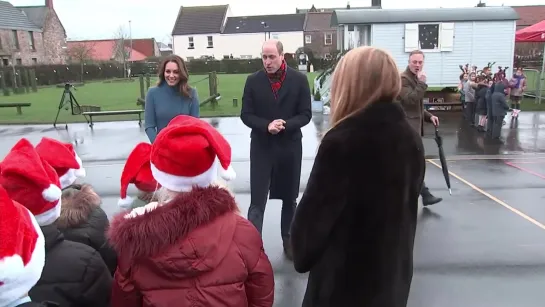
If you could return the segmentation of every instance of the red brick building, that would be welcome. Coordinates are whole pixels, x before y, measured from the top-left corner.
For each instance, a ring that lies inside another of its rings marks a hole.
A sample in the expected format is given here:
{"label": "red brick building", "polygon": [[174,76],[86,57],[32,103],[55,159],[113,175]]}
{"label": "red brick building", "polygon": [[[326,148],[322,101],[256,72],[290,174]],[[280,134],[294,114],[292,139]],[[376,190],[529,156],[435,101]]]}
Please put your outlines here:
{"label": "red brick building", "polygon": [[41,6],[15,7],[8,2],[4,1],[0,1],[0,66],[7,66],[13,63],[17,65],[58,64],[66,63],[67,56],[65,47],[66,45],[66,32],[62,24],[53,7],[53,0],[46,0],[45,5]]}

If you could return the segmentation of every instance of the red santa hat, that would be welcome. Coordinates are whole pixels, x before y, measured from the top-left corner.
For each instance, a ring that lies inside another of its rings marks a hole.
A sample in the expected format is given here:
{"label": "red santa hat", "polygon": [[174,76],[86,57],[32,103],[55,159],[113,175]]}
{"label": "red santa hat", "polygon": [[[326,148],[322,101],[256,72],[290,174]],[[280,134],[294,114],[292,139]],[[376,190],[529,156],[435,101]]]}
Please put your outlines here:
{"label": "red santa hat", "polygon": [[52,166],[58,174],[61,187],[62,189],[74,183],[77,178],[82,178],[86,175],[85,170],[82,165],[82,161],[81,160],[75,151],[72,144],[68,143],[63,143],[57,140],[51,138],[43,137],[41,141],[36,146],[36,150],[40,156]]}
{"label": "red santa hat", "polygon": [[17,143],[6,156],[2,162],[0,173],[0,183],[8,193],[11,198],[26,207],[35,217],[40,226],[49,225],[56,221],[60,215],[61,207],[61,203],[60,199],[62,194],[58,176],[54,169],[43,159],[38,154],[33,146],[27,139],[23,138]]}
{"label": "red santa hat", "polygon": [[152,173],[157,182],[167,189],[178,192],[190,191],[193,186],[206,187],[215,182],[218,171],[218,162],[221,166],[220,175],[226,181],[234,179],[236,175],[231,165],[231,147],[224,137],[213,127],[206,122],[194,117],[183,115],[178,115],[158,135],[152,146],[151,159],[151,167]]}
{"label": "red santa hat", "polygon": [[10,304],[25,296],[30,290],[37,283],[41,276],[45,260],[45,240],[40,228],[32,214],[23,206],[11,200],[6,191],[0,185],[0,301],[0,305]]}
{"label": "red santa hat", "polygon": [[118,205],[123,208],[129,207],[133,202],[132,196],[127,196],[128,185],[132,183],[141,191],[148,192],[153,192],[160,186],[153,177],[151,170],[150,158],[152,145],[148,143],[139,143],[130,154],[122,171],[121,180],[120,200],[118,201]]}

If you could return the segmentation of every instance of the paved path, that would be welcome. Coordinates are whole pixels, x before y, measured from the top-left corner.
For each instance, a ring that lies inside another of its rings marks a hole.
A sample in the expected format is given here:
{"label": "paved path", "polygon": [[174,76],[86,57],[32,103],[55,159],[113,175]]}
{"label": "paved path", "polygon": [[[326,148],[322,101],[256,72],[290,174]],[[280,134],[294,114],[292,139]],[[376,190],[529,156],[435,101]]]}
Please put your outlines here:
{"label": "paved path", "polygon": [[[453,195],[449,195],[437,160],[428,160],[426,182],[434,194],[445,198],[443,202],[427,209],[421,208],[415,246],[415,265],[409,307],[457,307],[464,306],[493,307],[531,307],[542,306],[545,299],[545,211],[543,207],[545,196],[545,127],[545,113],[522,113],[517,127],[504,126],[503,136],[508,140],[504,145],[488,144],[477,132],[445,114],[440,116],[446,151],[449,157]],[[71,125],[69,131],[58,131],[45,126],[13,127],[0,127],[0,157],[4,156],[18,139],[23,136],[36,143],[44,135],[66,140],[77,139],[84,142],[76,148],[85,161],[88,175],[86,181],[94,185],[103,198],[103,206],[110,216],[115,213],[119,189],[119,179],[123,161],[136,142],[147,140],[144,134],[134,122],[118,123],[97,123],[93,132],[84,125]],[[276,289],[275,307],[300,307],[306,284],[306,275],[296,274],[291,263],[284,259],[279,231],[280,202],[270,200],[264,225],[264,242],[275,271]],[[234,166],[238,176],[231,185],[242,211],[246,213],[249,203],[249,130],[236,119],[220,119],[218,127],[233,145]],[[317,134],[327,128],[327,121],[317,116],[304,129],[304,157],[301,181],[303,190],[309,175],[318,142]],[[427,155],[433,157],[438,150],[433,140],[433,131],[427,130],[425,142]],[[135,193],[131,186],[128,193]]]}

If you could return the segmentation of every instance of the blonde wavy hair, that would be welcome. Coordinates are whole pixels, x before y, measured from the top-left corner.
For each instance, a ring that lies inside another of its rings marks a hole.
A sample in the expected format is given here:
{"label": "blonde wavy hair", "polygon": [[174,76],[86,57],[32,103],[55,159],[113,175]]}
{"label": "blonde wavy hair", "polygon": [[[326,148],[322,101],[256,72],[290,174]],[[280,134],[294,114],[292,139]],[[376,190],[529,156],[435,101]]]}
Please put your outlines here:
{"label": "blonde wavy hair", "polygon": [[332,128],[347,118],[364,109],[373,103],[386,102],[393,102],[397,97],[401,89],[401,80],[398,68],[392,56],[385,50],[378,48],[367,46],[363,46],[351,50],[340,60],[335,69],[332,79],[330,98],[331,104],[330,122]]}

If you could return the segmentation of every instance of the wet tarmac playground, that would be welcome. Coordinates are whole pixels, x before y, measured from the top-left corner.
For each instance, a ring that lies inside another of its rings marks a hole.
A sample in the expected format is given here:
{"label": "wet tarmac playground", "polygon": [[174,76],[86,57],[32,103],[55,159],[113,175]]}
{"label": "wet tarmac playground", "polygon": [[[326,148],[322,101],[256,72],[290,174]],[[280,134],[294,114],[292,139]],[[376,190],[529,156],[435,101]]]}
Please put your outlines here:
{"label": "wet tarmac playground", "polygon": [[[449,160],[453,196],[448,194],[438,160],[428,160],[426,182],[434,194],[444,198],[443,202],[428,208],[420,208],[415,250],[414,276],[408,307],[459,307],[464,306],[487,307],[534,307],[543,306],[545,295],[543,288],[545,284],[545,212],[543,208],[545,197],[545,157],[511,157],[507,159],[476,159]],[[297,274],[294,270],[292,264],[283,257],[280,233],[280,201],[269,201],[264,226],[264,245],[275,270],[276,290],[275,307],[300,306],[306,285],[306,275]],[[235,190],[237,200],[243,212],[247,211],[250,197],[244,186],[245,178],[240,178],[241,182],[236,181],[230,186]],[[90,178],[103,177],[105,166],[99,167],[88,166],[89,182],[98,182]],[[112,215],[116,210],[116,195],[104,198],[105,209]],[[108,195],[118,192],[101,185],[100,189]],[[243,174],[240,164],[234,169]],[[116,187],[107,180],[104,185]],[[303,182],[309,174],[303,174]]]}
{"label": "wet tarmac playground", "polygon": [[[515,127],[504,126],[503,136],[507,141],[503,144],[488,144],[481,135],[458,121],[450,120],[447,115],[438,114],[442,122],[441,127],[445,142],[445,150],[449,159],[453,196],[448,194],[438,160],[428,160],[426,182],[434,194],[444,198],[443,202],[428,208],[421,208],[415,246],[414,276],[408,307],[541,307],[545,301],[545,193],[545,127],[545,114],[523,113]],[[119,189],[119,178],[124,160],[133,145],[146,139],[144,133],[134,122],[124,123],[97,123],[93,132],[83,125],[72,125],[68,132],[55,130],[48,127],[0,127],[0,158],[4,155],[19,137],[26,136],[34,143],[45,135],[68,141],[78,139],[85,142],[76,147],[84,161],[88,175],[85,181],[92,183],[103,198],[103,206],[110,216],[115,213]],[[264,224],[264,245],[275,270],[276,290],[275,307],[300,307],[306,284],[306,275],[296,274],[291,263],[283,258],[280,234],[280,202],[270,200]],[[237,178],[231,185],[242,211],[246,213],[249,203],[249,162],[247,157],[249,145],[248,130],[236,119],[221,119],[218,128],[232,144]],[[327,120],[315,115],[312,122],[304,128],[304,155],[301,179],[303,192],[311,168],[318,143],[317,134],[327,127]],[[437,148],[428,127],[424,144],[429,158],[436,158]],[[135,193],[131,185],[128,193]]]}

